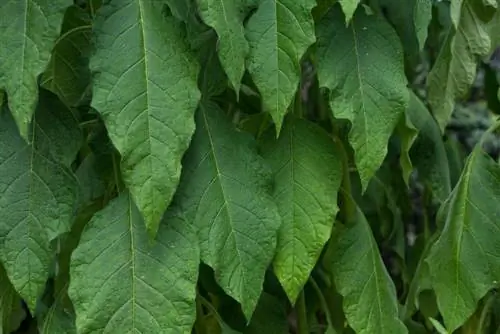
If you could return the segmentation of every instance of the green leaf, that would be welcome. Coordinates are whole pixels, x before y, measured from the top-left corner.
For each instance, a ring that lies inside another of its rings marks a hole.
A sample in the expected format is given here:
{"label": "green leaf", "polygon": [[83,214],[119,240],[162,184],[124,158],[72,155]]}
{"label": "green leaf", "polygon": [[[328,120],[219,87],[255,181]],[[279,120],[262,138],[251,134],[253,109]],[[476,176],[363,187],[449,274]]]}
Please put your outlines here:
{"label": "green leaf", "polygon": [[[396,131],[399,137],[401,143],[400,152],[400,165],[402,170],[404,182],[409,186],[410,178],[411,174],[413,170],[413,164],[410,157],[410,151],[418,135],[418,131],[412,123],[408,114],[409,113],[404,113],[400,121],[397,126]],[[410,103],[411,105],[411,98]]]}
{"label": "green leaf", "polygon": [[17,0],[15,1],[3,1],[0,5],[0,52],[0,90],[4,89],[8,97],[9,107],[22,136],[26,141],[29,137],[30,125],[38,100],[38,77],[45,69],[49,61],[52,49],[60,31],[61,24],[63,20],[64,10],[72,4],[72,0]]}
{"label": "green leaf", "polygon": [[368,16],[362,8],[357,11],[350,25],[346,28],[343,15],[337,5],[324,16],[317,28],[318,44],[318,74],[320,86],[330,89],[330,104],[335,117],[349,120],[353,124],[349,134],[349,141],[354,150],[355,161],[360,175],[363,191],[371,178],[382,163],[387,152],[388,141],[403,112],[407,108],[409,96],[406,86],[407,82],[404,74],[402,50],[398,37],[389,24],[380,17]]}
{"label": "green leaf", "polygon": [[44,319],[40,322],[39,331],[40,334],[77,334],[76,327],[74,310],[66,308],[63,302],[64,298],[67,298],[66,289],[57,296],[47,313],[43,318]]}
{"label": "green leaf", "polygon": [[300,62],[307,49],[315,42],[314,23],[311,11],[316,4],[315,0],[262,0],[256,12],[249,19],[246,25],[246,36],[250,45],[250,51],[247,64],[248,69],[262,97],[263,109],[271,115],[274,121],[278,135],[281,128],[283,120],[288,108],[292,102],[299,85],[301,70]]}
{"label": "green leaf", "polygon": [[198,275],[199,255],[196,237],[191,228],[175,208],[170,208],[159,226],[157,239],[151,244],[142,217],[128,193],[123,193],[105,208],[94,216],[85,228],[78,246],[74,251],[72,257],[69,294],[75,308],[77,317],[76,324],[78,333],[186,333],[191,331],[195,318],[195,289]]}
{"label": "green leaf", "polygon": [[338,211],[337,200],[337,194],[340,187],[342,176],[342,164],[333,141],[323,129],[313,123],[303,120],[290,118],[286,120],[278,140],[274,131],[269,131],[267,136],[262,139],[262,147],[263,155],[270,165],[274,173],[275,183],[273,191],[273,195],[283,220],[281,227],[278,233],[278,244],[273,264],[275,273],[293,305],[312,271],[324,246],[330,237],[335,217]]}
{"label": "green leaf", "polygon": [[272,175],[264,160],[257,154],[255,141],[248,134],[237,131],[218,106],[211,102],[203,102],[197,114],[197,128],[190,147],[183,161],[183,174],[177,197],[187,212],[187,219],[196,226],[201,245],[202,260],[214,269],[216,280],[225,292],[241,303],[245,316],[250,319],[261,294],[265,273],[272,261],[276,246],[277,234],[281,221],[277,208],[271,196]]}
{"label": "green leaf", "polygon": [[46,69],[41,78],[41,86],[57,94],[63,102],[69,106],[76,106],[82,100],[90,85],[90,72],[88,69],[88,65],[90,49],[90,41],[92,30],[91,19],[85,11],[76,6],[70,6],[66,12],[63,23],[61,35],[55,44],[50,61]]}
{"label": "green leaf", "polygon": [[172,12],[173,15],[179,19],[185,21],[187,21],[190,14],[191,14],[192,4],[191,0],[166,0],[166,2]]}
{"label": "green leaf", "polygon": [[430,269],[433,287],[436,294],[439,307],[447,329],[452,332],[463,324],[474,312],[480,299],[491,289],[497,287],[500,274],[500,239],[499,235],[500,225],[498,218],[500,214],[498,203],[500,199],[500,189],[497,185],[500,181],[500,167],[478,145],[467,160],[459,182],[444,204],[445,210],[441,210],[438,219],[444,227],[440,236],[433,246],[427,259]]}
{"label": "green leaf", "polygon": [[349,222],[347,226],[337,225],[338,230],[332,242],[334,248],[332,260],[330,264],[337,289],[343,297],[343,307],[348,323],[357,334],[365,334],[408,333],[407,329],[398,318],[398,303],[394,284],[386,269],[379,253],[377,244],[373,236],[369,225],[361,210],[357,208],[355,215]]}
{"label": "green leaf", "polygon": [[255,312],[249,325],[243,332],[245,334],[285,334],[289,333],[287,319],[287,315],[284,303],[274,296],[264,292],[261,296]]}
{"label": "green leaf", "polygon": [[23,315],[22,305],[22,301],[18,294],[12,285],[8,277],[2,264],[0,262],[0,333],[12,333],[17,330],[22,320],[21,316]]}
{"label": "green leaf", "polygon": [[193,116],[200,96],[197,86],[196,78],[198,70],[196,61],[189,51],[180,26],[173,17],[164,17],[160,3],[144,0],[116,0],[103,6],[98,13],[94,27],[96,42],[96,51],[91,60],[90,67],[95,74],[92,105],[101,115],[109,132],[111,140],[122,156],[121,167],[124,181],[144,218],[149,232],[154,237],[162,216],[171,200],[179,181],[181,168],[180,160],[190,141],[194,128]]}
{"label": "green leaf", "polygon": [[418,171],[420,179],[431,188],[433,195],[437,199],[442,202],[447,198],[451,191],[451,186],[450,171],[446,151],[438,125],[421,100],[410,90],[410,104],[407,112],[410,117],[411,121],[419,131],[418,137],[412,147],[410,152],[410,156],[413,163]]}
{"label": "green leaf", "polygon": [[457,98],[461,98],[467,93],[475,78],[477,60],[489,54],[491,47],[491,41],[488,23],[495,13],[496,1],[493,5],[492,1],[456,0],[451,3],[451,14],[452,24],[436,61],[427,79],[428,91],[428,101],[442,133],[450,118]]}
{"label": "green leaf", "polygon": [[215,30],[219,38],[219,50],[218,52],[219,58],[236,93],[239,94],[240,86],[243,75],[245,71],[245,60],[249,50],[249,46],[245,36],[244,27],[240,15],[240,10],[243,6],[242,0],[197,0],[199,13],[204,22]]}
{"label": "green leaf", "polygon": [[49,242],[70,228],[78,196],[78,187],[76,178],[68,166],[78,148],[78,132],[77,123],[71,118],[71,114],[54,95],[41,90],[39,107],[36,111],[29,137],[32,144],[28,144],[20,136],[14,121],[6,107],[0,114],[0,140],[2,144],[0,152],[0,210],[4,218],[0,224],[0,258],[13,285],[27,303],[31,311],[34,310],[37,298],[43,290],[51,261],[52,253],[49,247]]}
{"label": "green leaf", "polygon": [[360,2],[360,0],[339,0],[339,2],[342,8],[345,18],[346,24],[349,24]]}

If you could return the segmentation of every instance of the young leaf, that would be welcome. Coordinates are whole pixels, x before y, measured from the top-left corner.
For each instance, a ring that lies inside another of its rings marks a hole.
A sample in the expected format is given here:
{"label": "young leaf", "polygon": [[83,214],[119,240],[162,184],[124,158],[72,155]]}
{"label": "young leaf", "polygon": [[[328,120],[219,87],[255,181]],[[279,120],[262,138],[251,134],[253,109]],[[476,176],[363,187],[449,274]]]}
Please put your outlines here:
{"label": "young leaf", "polygon": [[92,29],[90,16],[83,10],[76,6],[70,6],[66,12],[63,23],[61,35],[55,44],[50,61],[46,69],[41,78],[41,86],[57,94],[64,103],[69,106],[75,106],[81,101],[90,83],[90,73],[88,69],[88,65],[90,48],[90,41]]}
{"label": "young leaf", "polygon": [[283,120],[298,88],[301,70],[300,61],[308,47],[315,42],[314,23],[311,12],[317,3],[313,0],[262,0],[257,10],[249,19],[246,25],[246,35],[249,41],[250,49],[247,66],[250,73],[262,97],[264,111],[269,112],[276,126],[277,131],[279,135]]}
{"label": "young leaf", "polygon": [[407,107],[409,99],[403,65],[402,51],[398,37],[389,24],[379,17],[367,15],[363,9],[358,9],[350,25],[346,28],[343,15],[339,7],[337,5],[323,17],[317,28],[318,42],[318,74],[320,86],[330,89],[330,104],[335,117],[351,120],[352,127],[349,133],[349,140],[354,150],[355,160],[361,179],[363,190],[365,190],[371,178],[382,163],[387,152],[387,143],[402,114]]}
{"label": "young leaf", "polygon": [[330,237],[331,231],[335,217],[338,211],[337,200],[337,194],[340,187],[342,176],[342,165],[332,140],[324,130],[315,124],[303,120],[288,118],[278,139],[276,141],[274,131],[269,131],[267,136],[262,139],[262,146],[263,156],[269,163],[274,173],[275,183],[273,194],[283,220],[278,236],[278,244],[273,264],[275,272],[290,300],[293,304],[308,278],[326,242]]}
{"label": "young leaf", "polygon": [[122,156],[121,167],[124,181],[144,218],[149,232],[154,237],[162,215],[172,198],[179,181],[181,168],[180,160],[190,141],[194,128],[193,116],[200,96],[197,86],[196,78],[198,69],[194,57],[190,54],[180,26],[173,17],[166,18],[162,12],[161,2],[156,2],[145,0],[117,0],[108,3],[101,8],[95,21],[96,52],[91,59],[90,66],[95,75],[92,105],[99,111],[108,129],[111,140]]}
{"label": "young leaf", "polygon": [[480,299],[491,289],[497,287],[500,275],[500,224],[498,218],[500,214],[498,203],[500,199],[500,167],[478,145],[468,158],[458,184],[445,202],[446,210],[441,210],[438,219],[444,226],[442,233],[432,248],[427,259],[432,279],[432,284],[437,297],[438,304],[447,329],[452,332],[463,324],[474,312]]}
{"label": "young leaf", "polygon": [[48,241],[69,230],[78,196],[78,188],[76,178],[68,166],[74,155],[73,149],[78,150],[78,130],[76,121],[71,119],[71,113],[59,102],[50,101],[54,96],[41,90],[40,103],[35,115],[29,135],[30,145],[20,137],[14,121],[6,107],[0,114],[0,142],[2,146],[0,153],[0,211],[4,217],[0,226],[0,258],[13,285],[29,306],[30,310],[34,310],[37,298],[44,288],[52,255]]}
{"label": "young leaf", "polygon": [[491,49],[491,43],[489,27],[488,23],[495,13],[496,3],[491,1],[457,0],[451,3],[451,14],[452,24],[436,61],[428,77],[428,99],[433,113],[442,133],[449,120],[453,111],[456,99],[464,96],[475,79],[477,59],[488,55]]}
{"label": "young leaf", "polygon": [[245,69],[245,60],[249,50],[249,46],[245,36],[243,24],[240,18],[239,11],[243,5],[242,0],[197,0],[199,13],[205,23],[214,28],[219,38],[219,58],[236,93],[239,94],[240,86]]}
{"label": "young leaf", "polygon": [[19,129],[21,135],[26,141],[29,137],[30,125],[38,101],[38,76],[44,71],[50,58],[51,51],[60,31],[65,9],[72,4],[72,0],[18,0],[14,1],[3,1],[0,5],[0,52],[0,90],[5,89],[8,97],[9,108]]}
{"label": "young leaf", "polygon": [[124,333],[189,333],[195,320],[195,288],[198,274],[199,254],[196,237],[189,224],[180,216],[175,208],[170,208],[159,226],[157,238],[152,245],[141,216],[129,194],[123,193],[105,208],[94,216],[85,228],[79,243],[72,256],[69,294],[75,308],[77,332],[82,334],[101,332]]}
{"label": "young leaf", "polygon": [[398,303],[394,284],[385,267],[369,225],[361,210],[357,208],[355,215],[346,228],[338,224],[339,231],[332,242],[334,246],[333,256],[330,264],[337,289],[343,297],[343,307],[348,323],[357,334],[409,333],[398,317]]}
{"label": "young leaf", "polygon": [[22,301],[18,294],[12,285],[8,277],[2,264],[0,262],[0,333],[12,333],[17,329],[20,324],[21,320],[20,316],[23,312],[22,307]]}
{"label": "young leaf", "polygon": [[261,157],[257,154],[254,140],[247,133],[237,132],[217,105],[212,102],[204,102],[198,111],[196,120],[197,128],[191,145],[183,161],[183,174],[177,197],[187,213],[187,217],[196,227],[200,241],[202,260],[214,269],[217,282],[228,294],[241,303],[245,316],[250,319],[261,294],[265,273],[273,258],[276,246],[276,237],[281,221],[276,205],[270,195],[272,175]]}

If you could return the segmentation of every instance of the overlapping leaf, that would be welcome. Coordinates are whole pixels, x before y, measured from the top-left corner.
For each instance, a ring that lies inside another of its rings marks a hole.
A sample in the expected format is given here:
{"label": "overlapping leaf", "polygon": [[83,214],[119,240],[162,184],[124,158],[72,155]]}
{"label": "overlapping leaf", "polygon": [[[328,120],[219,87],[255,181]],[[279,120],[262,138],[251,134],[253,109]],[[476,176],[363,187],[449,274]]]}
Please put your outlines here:
{"label": "overlapping leaf", "polygon": [[1,1],[0,6],[0,89],[5,89],[8,96],[9,107],[23,138],[28,140],[31,120],[38,100],[38,77],[45,69],[49,61],[52,48],[58,36],[60,31],[65,9],[72,4],[72,0],[18,0],[14,1]]}
{"label": "overlapping leaf", "polygon": [[179,180],[181,168],[180,159],[187,148],[194,129],[194,114],[200,95],[196,85],[197,64],[189,52],[181,27],[173,17],[165,17],[162,8],[163,3],[149,0],[117,0],[108,3],[99,10],[95,23],[96,51],[89,65],[95,74],[92,105],[100,112],[114,145],[122,155],[121,167],[123,178],[144,218],[150,234],[154,236],[162,215],[170,202]]}
{"label": "overlapping leaf", "polygon": [[69,293],[75,307],[77,318],[76,323],[78,333],[187,333],[191,331],[195,318],[195,290],[199,261],[199,252],[195,233],[175,208],[169,209],[159,227],[156,239],[152,244],[149,238],[141,216],[129,194],[123,193],[106,207],[95,215],[85,228],[78,246],[72,256]]}
{"label": "overlapping leaf", "polygon": [[43,290],[48,273],[48,269],[51,259],[51,252],[49,248],[49,241],[69,230],[78,195],[78,190],[76,178],[68,167],[79,147],[79,133],[77,125],[71,114],[54,95],[41,91],[40,104],[36,112],[29,140],[34,144],[28,144],[20,137],[14,121],[5,107],[0,116],[0,189],[0,210],[2,217],[0,224],[0,258],[13,285],[28,304],[31,310],[35,308],[36,299]]}
{"label": "overlapping leaf", "polygon": [[271,172],[257,153],[254,140],[247,134],[237,132],[217,105],[211,102],[203,102],[197,114],[197,129],[183,163],[184,168],[178,198],[187,213],[188,220],[195,225],[200,240],[202,260],[214,269],[216,280],[225,291],[242,304],[243,313],[250,319],[260,296],[265,273],[273,258],[276,246],[276,237],[281,220],[277,208],[270,195]]}
{"label": "overlapping leaf", "polygon": [[359,4],[360,0],[339,0],[339,2],[341,6],[345,16],[346,24],[350,24],[349,23],[353,16]]}
{"label": "overlapping leaf", "polygon": [[439,307],[448,331],[452,332],[464,323],[474,312],[480,299],[491,289],[497,287],[500,275],[500,225],[499,221],[500,213],[499,203],[500,199],[500,167],[478,146],[472,152],[467,161],[459,181],[440,212],[438,218],[444,226],[442,233],[432,248],[427,260],[432,278],[432,285],[436,294]]}
{"label": "overlapping leaf", "polygon": [[269,163],[274,173],[275,181],[273,195],[279,209],[283,222],[278,234],[278,244],[273,264],[275,272],[291,302],[294,303],[307,280],[326,242],[330,237],[331,231],[335,217],[338,211],[337,196],[342,177],[342,169],[341,156],[336,152],[334,143],[323,129],[310,122],[288,118],[277,141],[273,130],[263,139],[262,149],[264,157]]}
{"label": "overlapping leaf", "polygon": [[263,0],[256,11],[249,19],[246,25],[246,35],[250,45],[250,50],[247,67],[262,97],[264,111],[269,112],[273,119],[279,134],[284,117],[298,87],[301,72],[300,61],[308,47],[315,42],[314,23],[311,12],[317,3],[313,0]]}
{"label": "overlapping leaf", "polygon": [[369,225],[359,207],[346,228],[338,224],[339,231],[333,241],[334,249],[330,264],[337,289],[343,297],[343,306],[347,321],[354,331],[359,334],[408,333],[407,329],[398,318],[398,303],[394,284],[386,269],[379,253],[377,244],[373,236]]}
{"label": "overlapping leaf", "polygon": [[218,55],[231,83],[237,94],[239,93],[240,85],[245,69],[245,60],[249,50],[249,46],[245,36],[243,24],[240,15],[240,10],[243,6],[243,0],[197,0],[199,13],[205,23],[214,28],[219,38],[219,44]]}
{"label": "overlapping leaf", "polygon": [[22,306],[22,301],[9,280],[2,264],[0,264],[0,333],[11,333],[16,331],[21,322],[23,313]]}
{"label": "overlapping leaf", "polygon": [[467,93],[475,78],[476,72],[476,64],[478,59],[485,56],[490,52],[491,46],[489,23],[495,13],[495,7],[499,5],[494,1],[456,0],[451,3],[451,14],[452,24],[436,61],[428,77],[428,99],[435,117],[442,132],[450,118],[457,98],[461,98]]}
{"label": "overlapping leaf", "polygon": [[354,150],[355,160],[364,190],[386,155],[388,141],[408,103],[408,94],[403,66],[403,59],[401,47],[398,37],[390,25],[380,17],[370,16],[361,8],[357,10],[351,24],[346,28],[343,15],[339,7],[335,7],[323,17],[317,28],[318,42],[318,74],[320,86],[330,88],[330,104],[335,117],[348,119],[353,125],[349,133],[349,140]]}

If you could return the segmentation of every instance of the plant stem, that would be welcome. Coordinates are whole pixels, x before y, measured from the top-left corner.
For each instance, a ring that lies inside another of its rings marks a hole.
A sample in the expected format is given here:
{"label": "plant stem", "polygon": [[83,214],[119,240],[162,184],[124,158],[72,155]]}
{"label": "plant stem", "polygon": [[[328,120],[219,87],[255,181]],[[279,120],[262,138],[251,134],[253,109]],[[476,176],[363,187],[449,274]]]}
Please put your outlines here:
{"label": "plant stem", "polygon": [[298,328],[298,334],[309,334],[309,331],[307,321],[307,316],[304,292],[303,289],[299,295],[296,305],[297,320]]}

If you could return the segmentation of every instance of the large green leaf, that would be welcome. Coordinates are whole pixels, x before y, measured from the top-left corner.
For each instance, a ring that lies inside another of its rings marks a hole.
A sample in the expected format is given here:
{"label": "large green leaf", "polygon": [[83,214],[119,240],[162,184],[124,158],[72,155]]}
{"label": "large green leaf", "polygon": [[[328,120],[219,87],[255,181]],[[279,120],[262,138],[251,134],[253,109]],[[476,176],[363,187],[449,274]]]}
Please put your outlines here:
{"label": "large green leaf", "polygon": [[256,12],[250,17],[246,26],[246,33],[250,46],[250,52],[247,67],[262,97],[264,111],[269,112],[273,119],[279,134],[284,117],[298,88],[301,70],[300,61],[308,47],[315,42],[314,23],[311,11],[316,4],[315,0],[262,0]]}
{"label": "large green leaf", "polygon": [[197,128],[190,148],[183,162],[183,174],[177,197],[187,213],[188,220],[195,225],[200,240],[202,260],[214,269],[216,280],[227,293],[242,304],[243,313],[250,319],[261,294],[265,273],[272,261],[276,246],[277,233],[281,220],[276,206],[271,196],[271,188],[272,174],[262,158],[257,154],[255,141],[247,134],[238,132],[217,105],[211,102],[203,102],[197,114]]}
{"label": "large green leaf", "polygon": [[464,323],[475,311],[479,300],[491,289],[497,287],[500,275],[500,223],[498,219],[500,215],[500,208],[498,204],[500,200],[500,167],[478,145],[468,158],[460,179],[458,183],[444,205],[445,209],[441,209],[437,219],[444,225],[442,233],[432,248],[427,260],[429,264],[433,287],[436,294],[439,307],[448,331],[452,332]]}
{"label": "large green leaf", "polygon": [[21,299],[9,280],[2,264],[0,262],[0,334],[8,334],[13,332],[17,329],[21,322],[23,313],[22,306],[22,301]]}
{"label": "large green leaf", "polygon": [[50,61],[46,69],[41,78],[41,86],[55,93],[69,106],[75,106],[82,100],[90,84],[90,73],[88,69],[88,64],[90,48],[90,41],[92,29],[90,16],[83,10],[76,6],[71,6],[66,12],[63,23],[61,34],[54,47]]}
{"label": "large green leaf", "polygon": [[190,225],[186,222],[175,208],[169,209],[159,227],[156,239],[152,244],[149,238],[142,217],[128,193],[123,193],[93,217],[84,230],[79,243],[72,256],[69,293],[75,307],[77,318],[76,322],[78,333],[190,333],[195,319],[195,291],[198,273],[199,257],[196,236]]}
{"label": "large green leaf", "polygon": [[65,9],[72,4],[72,0],[17,0],[13,1],[1,1],[0,6],[0,89],[5,89],[8,97],[9,107],[23,138],[28,139],[33,114],[35,110],[38,98],[38,77],[45,69],[50,59],[51,51],[60,31]]}
{"label": "large green leaf", "polygon": [[249,50],[249,46],[245,36],[244,27],[240,15],[240,10],[243,6],[243,0],[197,0],[199,13],[205,23],[214,28],[219,38],[219,48],[218,52],[219,58],[227,74],[229,79],[237,94],[239,93],[240,85],[245,69],[245,60]]}
{"label": "large green leaf", "polygon": [[369,181],[383,161],[387,151],[387,143],[402,114],[407,107],[409,99],[403,65],[403,57],[400,42],[392,27],[380,17],[367,15],[363,8],[358,9],[350,24],[347,28],[340,7],[336,6],[323,17],[318,26],[318,73],[320,86],[330,89],[330,104],[335,117],[351,120],[352,127],[349,133],[349,140],[354,150],[355,160],[364,190],[367,186]]}
{"label": "large green leaf", "polygon": [[274,173],[275,181],[273,195],[279,209],[283,222],[278,234],[278,244],[276,253],[273,263],[275,272],[291,302],[294,303],[307,280],[326,242],[329,238],[335,217],[338,211],[337,200],[337,194],[340,187],[342,176],[342,163],[339,155],[332,140],[322,128],[308,121],[288,118],[277,140],[274,131],[270,131],[262,140],[262,149],[264,157],[269,163]]}
{"label": "large green leaf", "polygon": [[330,265],[337,289],[343,297],[343,307],[348,323],[357,334],[365,334],[408,333],[407,329],[398,318],[398,303],[394,284],[385,267],[378,250],[378,246],[373,236],[369,225],[361,211],[359,207],[347,226],[337,225],[338,231],[333,240],[333,254]]}
{"label": "large green leaf", "polygon": [[200,96],[196,82],[197,70],[196,61],[189,52],[180,26],[173,17],[165,17],[162,11],[162,3],[149,0],[117,0],[108,3],[101,8],[95,22],[96,51],[91,60],[90,66],[95,75],[92,104],[100,113],[108,129],[111,140],[122,156],[121,167],[124,181],[130,190],[132,196],[144,218],[150,234],[154,237],[162,215],[170,202],[179,180],[181,168],[180,160],[190,141],[194,128],[194,113]]}
{"label": "large green leaf", "polygon": [[69,230],[78,197],[78,188],[75,176],[68,167],[79,147],[79,134],[76,122],[70,113],[54,95],[41,91],[39,107],[36,111],[29,137],[31,144],[27,144],[20,136],[14,121],[5,107],[0,116],[0,198],[0,211],[3,217],[0,223],[0,259],[4,263],[7,274],[15,288],[26,301],[31,310],[34,310],[37,298],[45,286],[52,253],[49,247],[49,241]]}
{"label": "large green leaf", "polygon": [[495,13],[496,1],[456,0],[451,2],[451,16],[452,24],[436,61],[428,77],[428,99],[433,113],[442,132],[451,116],[457,98],[461,98],[467,93],[475,78],[477,60],[481,57],[488,55],[491,49],[490,29],[488,23]]}

